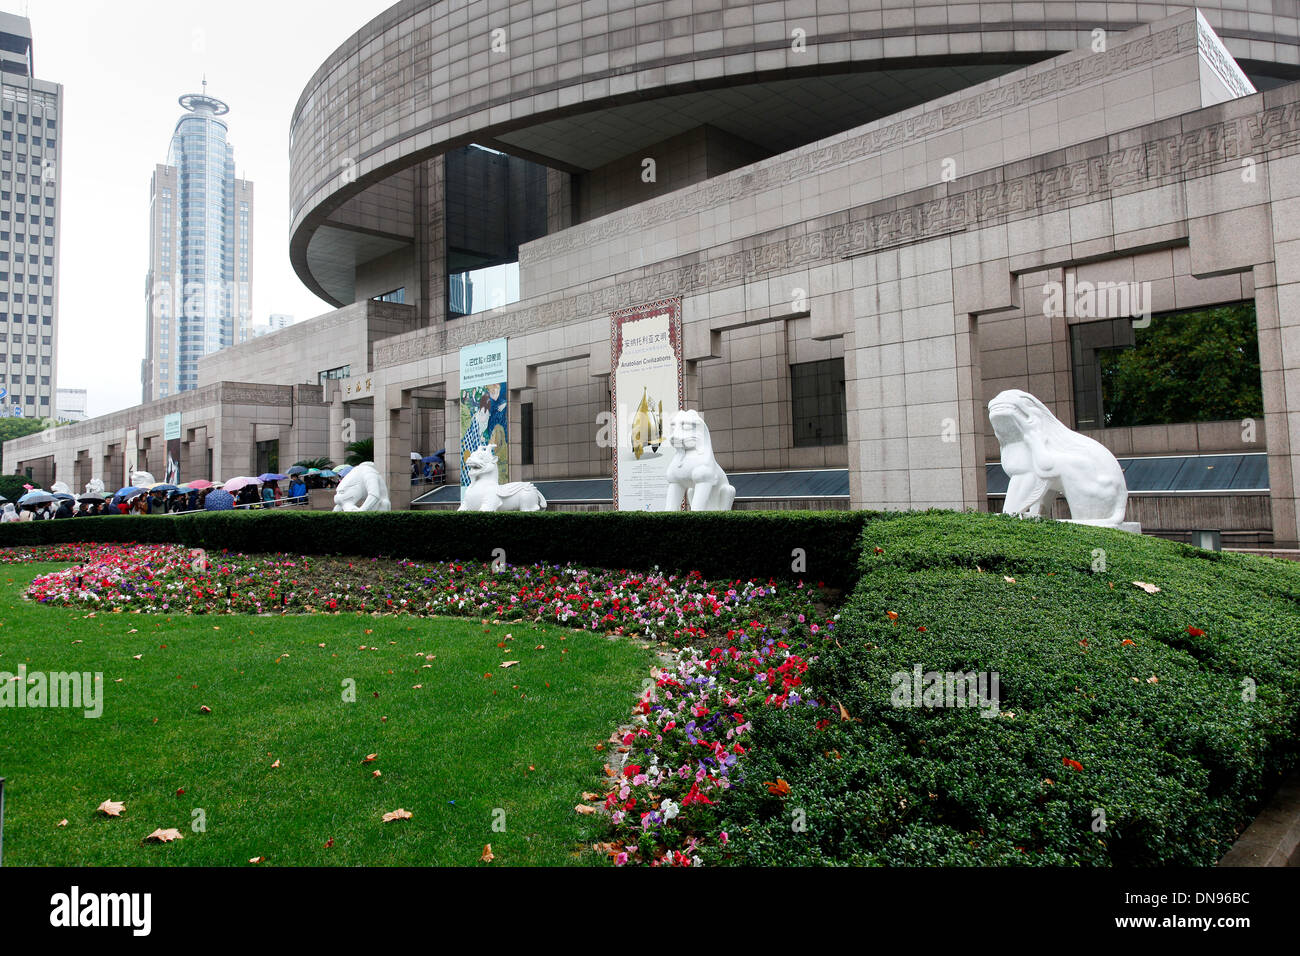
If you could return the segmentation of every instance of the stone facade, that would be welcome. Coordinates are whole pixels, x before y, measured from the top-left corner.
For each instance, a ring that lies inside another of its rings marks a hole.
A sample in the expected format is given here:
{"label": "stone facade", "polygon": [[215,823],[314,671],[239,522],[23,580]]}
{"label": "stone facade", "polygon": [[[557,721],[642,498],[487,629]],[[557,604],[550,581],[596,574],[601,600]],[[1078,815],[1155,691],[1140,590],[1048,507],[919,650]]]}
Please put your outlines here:
{"label": "stone facade", "polygon": [[[409,453],[448,443],[451,478],[456,478],[460,347],[508,337],[511,431],[518,433],[522,404],[532,405],[534,458],[524,465],[520,442],[510,442],[512,480],[609,477],[610,455],[597,438],[610,404],[610,312],[670,298],[681,300],[686,403],[708,420],[719,463],[729,472],[847,469],[852,508],[989,508],[985,464],[998,455],[984,407],[991,396],[1012,386],[1035,393],[1070,427],[1078,418],[1071,374],[1071,328],[1088,320],[1052,313],[1043,292],[1054,283],[1141,283],[1152,313],[1254,300],[1258,321],[1265,417],[1248,431],[1229,421],[1088,431],[1119,456],[1267,452],[1270,491],[1189,508],[1131,498],[1129,515],[1265,533],[1284,547],[1300,542],[1295,496],[1300,456],[1291,446],[1300,416],[1300,231],[1300,83],[1256,93],[1231,56],[1278,78],[1298,62],[1295,10],[1244,20],[1230,9],[1165,13],[1142,5],[1065,4],[1076,16],[1049,28],[1040,4],[903,5],[899,10],[857,14],[858,3],[685,4],[689,21],[717,16],[716,45],[675,53],[637,25],[644,16],[672,23],[683,4],[587,3],[576,45],[594,19],[607,21],[605,53],[533,53],[532,67],[494,71],[471,52],[423,75],[385,81],[345,131],[337,123],[369,68],[410,55],[421,65],[433,55],[427,27],[445,15],[460,33],[434,32],[438,42],[459,43],[465,4],[407,0],[354,36],[312,79],[295,115],[293,260],[308,284],[356,296],[339,310],[203,360],[200,383],[221,412],[217,470],[245,468],[240,451],[274,431],[294,456],[341,455],[344,433],[372,438],[397,510],[410,505]],[[636,202],[626,163],[550,170],[546,182],[548,234],[520,248],[520,302],[449,320],[440,293],[446,281],[439,150],[464,140],[514,136],[562,106],[607,104],[625,75],[650,89],[712,78],[717,51],[753,46],[748,68],[792,69],[785,37],[805,21],[823,66],[869,58],[874,50],[1031,54],[1073,49],[740,167],[742,145],[725,139],[710,169],[708,134],[671,141],[688,166],[671,188]],[[804,445],[794,433],[791,366],[842,362],[848,438],[841,444]],[[61,476],[87,453],[102,456],[124,422],[91,423],[6,445],[6,462],[52,457]],[[532,32],[571,32],[573,5],[509,25],[511,57]],[[444,94],[462,105],[430,126],[419,117]],[[229,382],[275,382],[264,407]],[[367,384],[356,394],[321,374],[346,367]],[[368,301],[366,296],[404,286],[410,306]],[[1088,18],[1095,13],[1111,32],[1096,50]],[[352,162],[344,178],[332,166],[340,156]],[[154,421],[156,402],[134,418]]]}

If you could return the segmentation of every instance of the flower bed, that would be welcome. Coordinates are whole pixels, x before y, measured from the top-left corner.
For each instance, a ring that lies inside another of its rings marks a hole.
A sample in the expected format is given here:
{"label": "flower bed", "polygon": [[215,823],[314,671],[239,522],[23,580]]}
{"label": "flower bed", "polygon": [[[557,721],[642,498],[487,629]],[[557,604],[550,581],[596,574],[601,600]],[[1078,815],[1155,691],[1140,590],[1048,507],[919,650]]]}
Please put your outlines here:
{"label": "flower bed", "polygon": [[[635,706],[633,724],[610,739],[619,741],[618,758],[605,770],[613,782],[603,801],[613,829],[611,840],[600,847],[616,865],[697,866],[727,857],[729,835],[720,823],[721,804],[730,788],[742,782],[746,735],[751,729],[749,714],[756,709],[818,708],[823,702],[803,696],[803,676],[807,670],[810,643],[824,641],[834,631],[834,619],[819,625],[800,613],[788,627],[774,628],[756,620],[727,632],[724,645],[705,650],[698,645],[687,646],[672,667],[659,670]],[[779,780],[766,782],[776,792],[787,784]]]}
{"label": "flower bed", "polygon": [[380,559],[349,560],[285,554],[267,555],[205,554],[170,545],[127,547],[112,545],[24,549],[0,553],[0,561],[79,561],[81,565],[35,579],[27,595],[43,604],[148,613],[195,614],[224,613],[364,613],[508,617],[559,624],[577,629],[701,641],[758,618],[777,628],[813,614],[823,592],[817,588],[757,581],[707,582],[697,572],[683,575],[590,570],[570,565],[494,566],[476,563],[421,563]]}

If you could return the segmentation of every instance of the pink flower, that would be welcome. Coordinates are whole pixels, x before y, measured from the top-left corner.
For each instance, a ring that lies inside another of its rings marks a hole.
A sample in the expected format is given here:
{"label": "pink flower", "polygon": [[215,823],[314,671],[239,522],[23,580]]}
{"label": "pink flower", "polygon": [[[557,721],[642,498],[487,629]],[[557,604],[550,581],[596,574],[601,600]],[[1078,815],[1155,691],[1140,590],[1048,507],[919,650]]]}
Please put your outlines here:
{"label": "pink flower", "polygon": [[719,835],[719,840],[721,844],[725,846],[729,842],[729,837],[726,831],[721,831]]}

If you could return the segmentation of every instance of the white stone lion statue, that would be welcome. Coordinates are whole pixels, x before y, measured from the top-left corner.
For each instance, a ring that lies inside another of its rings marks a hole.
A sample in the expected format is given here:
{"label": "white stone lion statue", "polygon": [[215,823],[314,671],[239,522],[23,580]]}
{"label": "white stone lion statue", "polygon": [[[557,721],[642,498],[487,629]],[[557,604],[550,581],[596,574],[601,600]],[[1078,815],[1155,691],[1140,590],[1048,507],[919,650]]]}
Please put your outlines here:
{"label": "white stone lion statue", "polygon": [[470,485],[462,490],[462,500],[458,510],[462,512],[471,511],[489,512],[506,511],[534,512],[547,509],[547,501],[536,486],[528,482],[499,483],[499,466],[494,444],[478,448],[466,458],[463,466],[470,474]]}
{"label": "white stone lion statue", "polygon": [[130,476],[130,486],[132,487],[148,489],[152,485],[158,483],[153,474],[145,471],[133,471]]}
{"label": "white stone lion statue", "polygon": [[385,480],[372,461],[358,465],[348,472],[336,490],[334,512],[386,512],[391,510],[391,504]]}
{"label": "white stone lion statue", "polygon": [[93,478],[85,485],[85,494],[90,495],[103,495],[105,491],[105,487],[103,481],[97,478]]}
{"label": "white stone lion statue", "polygon": [[1010,479],[1003,513],[1038,517],[1044,504],[1050,505],[1057,493],[1065,494],[1073,523],[1095,526],[1118,527],[1123,525],[1128,494],[1125,476],[1115,456],[1099,442],[1068,429],[1033,395],[1013,388],[997,395],[988,405],[990,420],[1001,448],[1001,466]]}
{"label": "white stone lion statue", "polygon": [[715,459],[709,430],[700,415],[695,410],[683,410],[676,413],[669,422],[668,439],[675,453],[667,469],[668,488],[665,505],[666,511],[678,511],[685,497],[692,511],[730,511],[734,502],[736,491]]}
{"label": "white stone lion statue", "polygon": [[71,489],[66,483],[61,482],[57,482],[51,485],[51,492],[57,495],[59,494],[72,495],[73,493]]}

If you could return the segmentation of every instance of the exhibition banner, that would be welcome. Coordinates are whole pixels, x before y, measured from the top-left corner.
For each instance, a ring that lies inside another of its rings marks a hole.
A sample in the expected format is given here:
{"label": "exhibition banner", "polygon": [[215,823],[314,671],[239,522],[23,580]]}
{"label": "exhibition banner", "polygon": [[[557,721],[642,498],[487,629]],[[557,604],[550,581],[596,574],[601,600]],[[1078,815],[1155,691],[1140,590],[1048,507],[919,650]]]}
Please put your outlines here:
{"label": "exhibition banner", "polygon": [[683,364],[681,342],[681,299],[675,297],[611,314],[612,407],[615,415],[613,479],[614,506],[616,510],[659,511],[666,507],[667,483],[666,472],[673,453],[666,440],[669,423],[683,405]]}
{"label": "exhibition banner", "polygon": [[164,421],[164,438],[166,445],[166,467],[163,482],[171,484],[179,484],[182,429],[182,417],[180,413],[175,413],[167,416]]}
{"label": "exhibition banner", "polygon": [[[507,372],[507,340],[503,338],[460,349],[460,399],[461,459],[462,465],[469,455],[481,447],[493,445],[499,462],[499,482],[504,485],[509,479],[509,422]],[[469,474],[463,466],[461,472],[462,489],[469,485]]]}

